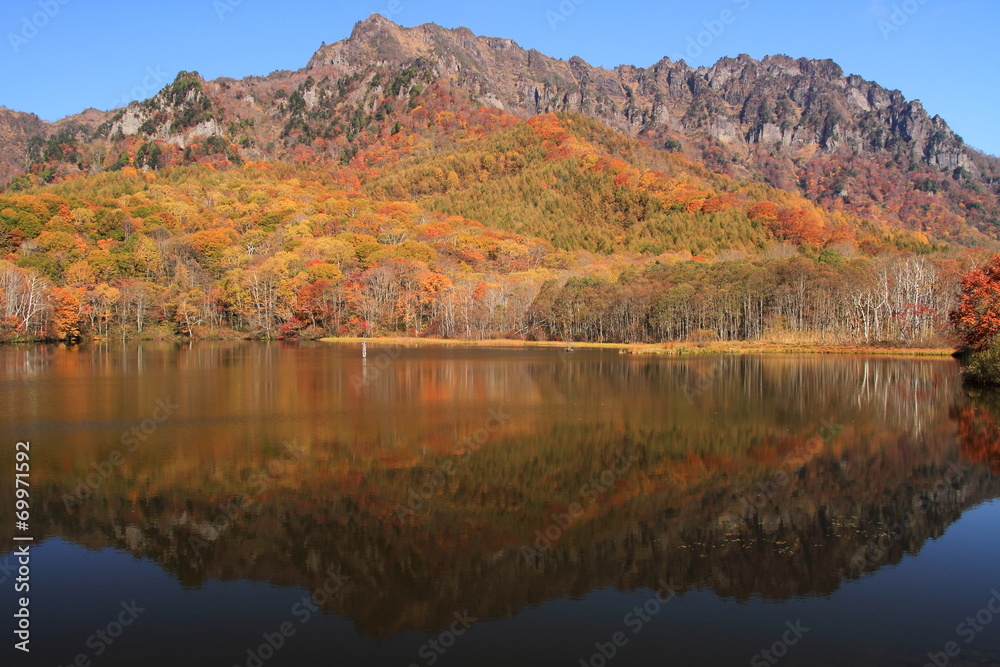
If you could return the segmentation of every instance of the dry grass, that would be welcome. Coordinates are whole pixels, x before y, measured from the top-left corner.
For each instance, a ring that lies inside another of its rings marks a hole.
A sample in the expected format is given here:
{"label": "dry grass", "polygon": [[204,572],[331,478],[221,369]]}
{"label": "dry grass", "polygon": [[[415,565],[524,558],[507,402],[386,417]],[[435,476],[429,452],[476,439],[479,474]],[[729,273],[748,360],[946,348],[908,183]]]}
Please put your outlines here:
{"label": "dry grass", "polygon": [[[820,345],[803,342],[792,343],[763,341],[736,341],[695,343],[687,342],[670,342],[658,344],[570,343],[558,341],[530,341],[506,339],[484,340],[462,340],[431,338],[390,337],[365,338],[371,347],[390,345],[409,347],[427,346],[527,348],[532,347],[587,349],[617,349],[623,354],[689,355],[694,354],[831,354],[918,357],[950,357],[956,351],[952,348],[911,348],[880,346],[835,345]],[[322,338],[321,341],[330,343],[359,344],[363,339],[359,337]]]}

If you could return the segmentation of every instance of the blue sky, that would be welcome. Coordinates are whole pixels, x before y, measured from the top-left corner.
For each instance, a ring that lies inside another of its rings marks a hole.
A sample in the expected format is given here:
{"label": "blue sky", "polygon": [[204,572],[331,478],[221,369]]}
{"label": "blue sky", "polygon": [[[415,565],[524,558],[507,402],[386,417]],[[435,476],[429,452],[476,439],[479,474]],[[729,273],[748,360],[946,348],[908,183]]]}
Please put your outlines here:
{"label": "blue sky", "polygon": [[511,38],[524,47],[565,59],[575,54],[594,65],[609,67],[624,63],[646,66],[664,57],[683,56],[692,65],[709,65],[720,57],[745,53],[757,58],[778,52],[795,57],[832,58],[846,70],[903,92],[908,99],[919,98],[931,114],[940,114],[970,145],[1000,155],[1000,127],[990,110],[1000,108],[1000,83],[995,64],[1000,61],[1000,3],[993,0],[843,0],[825,2],[781,0],[725,0],[634,2],[599,0],[517,0],[512,2],[409,0],[319,2],[247,0],[176,0],[169,2],[102,0],[4,0],[0,15],[0,104],[53,120],[92,106],[104,109],[153,94],[180,70],[197,70],[205,77],[249,75],[302,67],[321,43],[347,38],[354,23],[377,11],[407,27],[429,21],[448,27],[467,26],[476,33]]}

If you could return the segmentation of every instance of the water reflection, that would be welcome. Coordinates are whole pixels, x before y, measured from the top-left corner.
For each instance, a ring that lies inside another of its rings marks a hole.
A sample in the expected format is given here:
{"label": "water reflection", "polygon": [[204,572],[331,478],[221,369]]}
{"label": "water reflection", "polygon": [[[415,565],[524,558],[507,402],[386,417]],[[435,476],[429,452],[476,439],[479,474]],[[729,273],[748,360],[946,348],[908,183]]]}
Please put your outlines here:
{"label": "water reflection", "polygon": [[[116,547],[154,560],[190,588],[214,580],[250,579],[314,590],[336,568],[350,577],[327,609],[352,619],[361,633],[384,639],[406,630],[443,628],[460,608],[479,618],[502,618],[551,599],[611,587],[626,591],[672,582],[680,593],[696,587],[741,600],[829,596],[845,582],[894,563],[939,535],[970,506],[1000,494],[997,472],[997,402],[965,396],[952,361],[813,357],[644,358],[583,350],[568,356],[557,350],[370,348],[367,363],[355,348],[245,344],[203,344],[190,347],[71,348],[42,353],[38,348],[0,348],[3,437],[33,440],[37,535],[59,536],[90,548]],[[160,423],[156,411],[165,401],[177,409]],[[5,496],[0,507],[5,517],[13,510]]]}

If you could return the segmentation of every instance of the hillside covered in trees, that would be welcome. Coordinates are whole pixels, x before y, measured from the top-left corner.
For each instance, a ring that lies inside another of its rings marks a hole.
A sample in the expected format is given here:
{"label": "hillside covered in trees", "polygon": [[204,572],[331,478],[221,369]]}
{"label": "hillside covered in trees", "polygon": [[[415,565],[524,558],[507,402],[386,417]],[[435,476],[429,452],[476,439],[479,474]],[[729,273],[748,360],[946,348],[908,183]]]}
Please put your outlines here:
{"label": "hillside covered in trees", "polygon": [[[327,174],[321,182],[309,168],[254,163],[221,171],[205,165],[142,172],[129,168],[0,198],[0,223],[5,227],[4,260],[0,265],[4,338],[76,339],[95,336],[218,336],[229,332],[266,337],[374,332],[473,338],[516,337],[629,342],[687,338],[758,339],[779,333],[809,334],[829,341],[925,343],[936,338],[954,301],[960,276],[976,252],[938,249],[909,234],[866,237],[867,255],[849,238],[828,246],[782,240],[772,227],[788,209],[769,201],[742,202],[728,213],[736,221],[730,246],[712,261],[683,249],[654,255],[563,250],[536,238],[485,226],[473,219],[428,210],[415,203],[374,200],[335,180],[351,181],[351,173]],[[680,216],[693,222],[688,233],[715,234],[713,226],[695,224],[717,214],[686,210]],[[802,208],[822,231],[822,216],[812,208]],[[713,251],[712,237],[693,237]]]}
{"label": "hillside covered in trees", "polygon": [[[357,25],[350,39],[323,47],[302,71],[209,82],[187,71],[153,97],[112,113],[92,110],[48,126],[11,111],[0,114],[8,188],[0,197],[0,336],[5,340],[191,336],[309,337],[359,333],[609,341],[787,339],[849,343],[931,344],[944,342],[948,312],[955,307],[961,276],[997,248],[997,161],[967,147],[942,123],[899,96],[821,62],[740,58],[704,72],[666,61],[641,72],[619,67],[613,72],[546,58],[510,42],[427,26],[405,29],[375,16]],[[521,65],[526,79],[549,81],[529,99],[510,79]],[[742,88],[728,75],[741,70]]]}

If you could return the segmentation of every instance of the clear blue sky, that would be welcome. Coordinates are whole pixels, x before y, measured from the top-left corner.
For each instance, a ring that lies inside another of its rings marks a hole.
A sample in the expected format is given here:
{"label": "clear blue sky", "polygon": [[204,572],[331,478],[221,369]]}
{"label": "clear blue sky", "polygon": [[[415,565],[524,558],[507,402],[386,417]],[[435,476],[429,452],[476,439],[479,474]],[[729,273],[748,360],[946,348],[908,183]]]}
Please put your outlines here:
{"label": "clear blue sky", "polygon": [[646,66],[665,56],[684,56],[693,66],[710,64],[722,56],[746,53],[756,58],[779,52],[795,57],[832,58],[846,70],[903,92],[908,99],[919,98],[931,114],[940,114],[970,145],[1000,155],[1000,126],[992,110],[1000,109],[1000,37],[1000,3],[995,0],[726,0],[631,2],[600,0],[517,0],[512,2],[412,0],[309,2],[305,0],[175,0],[167,3],[136,0],[3,0],[0,19],[0,104],[53,120],[89,107],[107,109],[131,98],[151,96],[180,70],[198,70],[204,77],[262,75],[277,69],[300,69],[320,44],[347,38],[354,23],[377,11],[406,27],[430,21],[447,27],[466,26],[478,34],[513,38],[522,46],[564,59],[576,54],[592,64],[609,67],[624,63]]}

